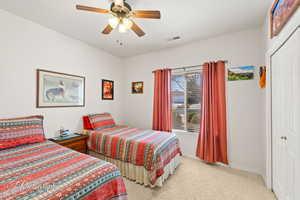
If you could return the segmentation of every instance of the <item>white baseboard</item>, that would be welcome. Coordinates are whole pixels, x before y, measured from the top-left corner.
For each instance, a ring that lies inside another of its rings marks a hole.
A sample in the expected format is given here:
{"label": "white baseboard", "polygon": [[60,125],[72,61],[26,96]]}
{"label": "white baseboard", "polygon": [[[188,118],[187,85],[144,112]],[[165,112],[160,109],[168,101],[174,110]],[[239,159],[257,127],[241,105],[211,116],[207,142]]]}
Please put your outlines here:
{"label": "white baseboard", "polygon": [[[260,176],[261,176],[265,183],[266,183],[266,177],[264,173],[263,174],[262,170],[256,169],[252,167],[247,167],[247,166],[234,163],[230,162],[232,163],[228,163],[230,164],[228,165],[219,164],[222,166],[231,168],[240,170],[245,171],[256,174]],[[187,157],[193,159],[198,160],[202,162],[203,162],[203,161],[195,156],[186,154],[183,154],[184,157]]]}

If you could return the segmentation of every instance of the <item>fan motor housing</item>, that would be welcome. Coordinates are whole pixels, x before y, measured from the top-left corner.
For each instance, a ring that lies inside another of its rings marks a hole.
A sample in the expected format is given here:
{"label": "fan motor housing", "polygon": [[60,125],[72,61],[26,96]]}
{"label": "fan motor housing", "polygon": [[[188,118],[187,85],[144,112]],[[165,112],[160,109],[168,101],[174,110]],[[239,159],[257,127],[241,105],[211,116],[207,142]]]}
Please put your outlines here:
{"label": "fan motor housing", "polygon": [[128,3],[124,2],[124,6],[115,5],[115,3],[112,3],[111,6],[111,11],[117,15],[120,16],[125,16],[129,14],[132,10],[131,6]]}

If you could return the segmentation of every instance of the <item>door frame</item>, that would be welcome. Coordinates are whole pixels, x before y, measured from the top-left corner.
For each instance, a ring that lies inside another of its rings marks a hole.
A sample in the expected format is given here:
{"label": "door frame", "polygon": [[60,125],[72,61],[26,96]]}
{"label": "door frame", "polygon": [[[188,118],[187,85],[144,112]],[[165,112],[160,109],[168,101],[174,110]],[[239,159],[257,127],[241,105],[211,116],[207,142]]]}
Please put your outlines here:
{"label": "door frame", "polygon": [[272,156],[273,158],[272,151],[273,150],[272,143],[272,108],[272,75],[271,77],[272,69],[272,57],[290,38],[299,28],[300,30],[300,12],[298,12],[298,15],[293,19],[293,23],[289,24],[289,27],[285,29],[283,33],[278,37],[271,47],[267,52],[265,56],[266,60],[265,60],[267,68],[267,74],[266,97],[266,150],[266,174],[265,181],[266,185],[269,189],[273,189],[273,162]]}

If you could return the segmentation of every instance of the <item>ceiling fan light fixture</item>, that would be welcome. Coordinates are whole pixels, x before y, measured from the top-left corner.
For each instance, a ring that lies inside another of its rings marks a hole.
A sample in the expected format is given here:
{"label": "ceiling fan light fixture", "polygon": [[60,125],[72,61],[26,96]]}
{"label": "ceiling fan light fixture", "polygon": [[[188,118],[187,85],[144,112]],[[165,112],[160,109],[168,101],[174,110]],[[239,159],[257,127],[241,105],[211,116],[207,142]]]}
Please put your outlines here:
{"label": "ceiling fan light fixture", "polygon": [[156,10],[132,10],[131,6],[124,0],[109,0],[112,1],[109,11],[108,9],[97,8],[81,5],[76,5],[76,9],[86,11],[101,13],[107,14],[111,14],[113,17],[108,20],[109,24],[105,27],[102,33],[106,35],[110,34],[111,32],[119,26],[119,32],[123,33],[130,29],[139,37],[143,37],[146,33],[130,18],[135,18],[156,19],[160,19],[161,17],[160,11]]}
{"label": "ceiling fan light fixture", "polygon": [[113,17],[109,19],[109,24],[113,29],[117,28],[117,27],[119,24],[120,23],[120,19],[116,17]]}

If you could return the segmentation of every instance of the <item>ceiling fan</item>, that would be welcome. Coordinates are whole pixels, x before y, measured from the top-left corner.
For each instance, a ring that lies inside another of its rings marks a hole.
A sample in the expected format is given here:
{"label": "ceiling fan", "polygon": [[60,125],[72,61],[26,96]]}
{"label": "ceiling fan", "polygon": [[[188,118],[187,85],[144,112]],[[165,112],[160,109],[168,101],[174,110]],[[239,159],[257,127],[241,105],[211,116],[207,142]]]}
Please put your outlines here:
{"label": "ceiling fan", "polygon": [[160,11],[159,11],[137,10],[133,11],[130,5],[123,0],[115,0],[111,5],[111,6],[110,10],[98,8],[91,7],[80,5],[76,5],[76,9],[82,10],[101,13],[107,14],[111,14],[112,18],[109,19],[109,23],[102,32],[104,34],[109,34],[111,33],[113,29],[117,28],[119,25],[119,32],[125,32],[130,29],[136,33],[139,37],[145,36],[145,32],[130,18],[143,18],[156,19],[160,19],[161,17]]}

